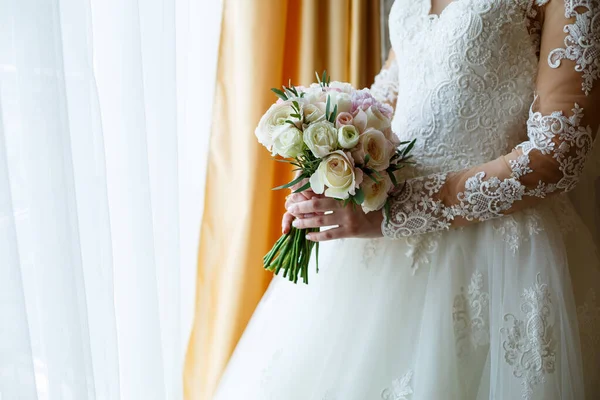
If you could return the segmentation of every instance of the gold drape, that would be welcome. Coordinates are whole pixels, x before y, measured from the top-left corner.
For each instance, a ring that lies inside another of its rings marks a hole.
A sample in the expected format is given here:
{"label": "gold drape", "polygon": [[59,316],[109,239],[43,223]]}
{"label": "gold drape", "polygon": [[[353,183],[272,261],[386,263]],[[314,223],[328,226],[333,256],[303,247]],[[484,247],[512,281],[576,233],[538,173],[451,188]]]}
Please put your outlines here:
{"label": "gold drape", "polygon": [[314,72],[327,69],[333,80],[348,81],[358,87],[369,86],[380,67],[379,0],[224,0],[223,17],[212,132],[207,173],[206,196],[198,260],[196,315],[185,364],[184,383],[186,400],[210,400],[220,377],[235,346],[272,276],[262,269],[262,258],[281,234],[280,221],[283,213],[284,191],[274,192],[270,189],[290,180],[290,169],[284,164],[273,162],[265,149],[259,145],[254,135],[254,129],[263,113],[276,99],[269,89],[291,81],[295,84],[309,84],[315,80]]}

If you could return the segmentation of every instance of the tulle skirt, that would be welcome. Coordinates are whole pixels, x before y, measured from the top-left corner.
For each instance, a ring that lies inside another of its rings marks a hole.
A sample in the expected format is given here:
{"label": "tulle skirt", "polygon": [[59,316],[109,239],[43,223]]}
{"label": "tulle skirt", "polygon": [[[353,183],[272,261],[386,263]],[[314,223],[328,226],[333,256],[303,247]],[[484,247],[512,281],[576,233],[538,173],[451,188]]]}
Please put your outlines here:
{"label": "tulle skirt", "polygon": [[[221,380],[215,400],[355,400],[586,399],[600,399],[600,297],[600,263],[594,243],[582,221],[564,208],[559,212],[540,209],[437,234],[414,241],[381,239],[371,240],[349,239],[321,244],[319,274],[311,268],[311,283],[295,285],[280,277],[275,278],[260,303]],[[415,261],[416,248],[420,254],[420,262]]]}

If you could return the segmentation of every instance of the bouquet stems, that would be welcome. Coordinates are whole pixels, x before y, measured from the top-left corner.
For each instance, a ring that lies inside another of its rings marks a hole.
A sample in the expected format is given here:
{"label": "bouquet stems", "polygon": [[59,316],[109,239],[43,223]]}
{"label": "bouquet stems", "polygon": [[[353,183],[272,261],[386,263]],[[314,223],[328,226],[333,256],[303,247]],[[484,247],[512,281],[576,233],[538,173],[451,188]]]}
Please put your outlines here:
{"label": "bouquet stems", "polygon": [[269,253],[263,258],[264,268],[278,275],[283,269],[283,276],[288,278],[292,282],[297,283],[300,276],[305,284],[308,284],[308,267],[312,250],[316,245],[316,269],[318,273],[318,243],[310,241],[306,238],[306,234],[310,232],[318,232],[319,228],[313,229],[297,229],[292,227],[289,233],[282,235],[275,244]]}

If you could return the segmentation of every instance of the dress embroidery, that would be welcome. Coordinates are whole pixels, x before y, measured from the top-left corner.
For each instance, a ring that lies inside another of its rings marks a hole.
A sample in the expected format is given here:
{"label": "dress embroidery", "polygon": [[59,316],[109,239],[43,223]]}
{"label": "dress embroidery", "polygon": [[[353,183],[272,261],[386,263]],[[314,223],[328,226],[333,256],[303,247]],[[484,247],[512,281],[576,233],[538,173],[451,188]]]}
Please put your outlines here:
{"label": "dress embroidery", "polygon": [[538,234],[543,230],[542,225],[542,219],[538,209],[527,209],[523,211],[519,217],[512,215],[506,216],[495,221],[494,226],[495,231],[502,235],[504,241],[508,244],[511,251],[515,254],[517,253],[522,244],[528,242],[532,236]]}
{"label": "dress embroidery", "polygon": [[413,374],[412,369],[402,377],[393,381],[391,388],[385,388],[381,394],[381,400],[411,400],[412,398],[413,391],[411,387],[411,382]]}
{"label": "dress embroidery", "polygon": [[453,307],[453,320],[457,354],[460,359],[464,359],[471,351],[488,344],[490,339],[489,328],[489,293],[484,291],[484,282],[482,273],[476,270],[473,274],[466,295],[464,287],[461,288],[461,293],[455,297]]}
{"label": "dress embroidery", "polygon": [[370,264],[372,259],[376,254],[377,246],[378,248],[379,239],[370,239],[365,242],[364,248],[362,254],[362,261],[365,268],[370,268]]}
{"label": "dress embroidery", "polygon": [[542,282],[540,273],[538,274],[534,285],[525,289],[521,297],[523,301],[520,308],[523,315],[522,320],[513,314],[504,315],[505,327],[500,329],[504,339],[502,344],[505,354],[505,361],[512,367],[514,376],[522,380],[523,389],[522,398],[528,400],[532,398],[536,385],[544,383],[546,374],[554,373],[555,368],[556,352],[556,343],[554,338],[553,313],[550,289],[547,284]]}
{"label": "dress embroidery", "polygon": [[575,18],[575,22],[564,27],[564,31],[568,34],[564,41],[565,48],[559,48],[554,50],[549,53],[548,60],[549,65],[553,68],[558,68],[564,58],[576,62],[575,70],[582,73],[582,89],[586,95],[589,95],[593,85],[593,81],[600,77],[598,60],[600,57],[600,0],[565,0],[565,18]]}

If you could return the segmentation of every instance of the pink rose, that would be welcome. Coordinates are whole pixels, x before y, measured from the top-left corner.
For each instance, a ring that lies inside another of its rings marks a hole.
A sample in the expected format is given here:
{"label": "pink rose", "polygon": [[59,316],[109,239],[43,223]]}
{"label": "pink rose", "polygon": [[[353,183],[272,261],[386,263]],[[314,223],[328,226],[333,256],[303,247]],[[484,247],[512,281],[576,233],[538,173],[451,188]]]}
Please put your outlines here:
{"label": "pink rose", "polygon": [[342,112],[340,113],[339,113],[336,119],[336,127],[339,128],[342,126],[347,125],[352,125],[353,121],[354,117],[353,119],[353,115],[347,112]]}
{"label": "pink rose", "polygon": [[360,133],[362,133],[366,130],[367,126],[368,118],[367,114],[362,109],[358,109],[354,114],[353,119],[353,125],[357,128]]}

